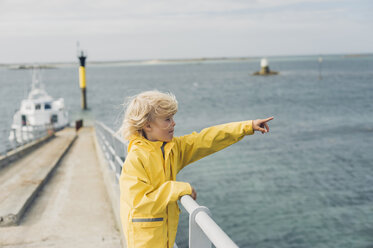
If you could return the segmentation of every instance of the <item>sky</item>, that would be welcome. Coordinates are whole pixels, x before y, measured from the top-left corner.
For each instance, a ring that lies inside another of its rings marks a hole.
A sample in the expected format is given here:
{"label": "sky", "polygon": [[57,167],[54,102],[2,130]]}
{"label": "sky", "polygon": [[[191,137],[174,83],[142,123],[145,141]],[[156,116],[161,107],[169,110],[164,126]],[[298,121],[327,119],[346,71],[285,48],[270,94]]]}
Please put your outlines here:
{"label": "sky", "polygon": [[130,60],[235,57],[302,55],[373,53],[373,0],[367,0],[229,0],[79,0],[0,0],[0,63],[35,63],[58,62],[76,62],[76,49],[78,40],[82,49],[87,51],[89,61],[105,61]]}

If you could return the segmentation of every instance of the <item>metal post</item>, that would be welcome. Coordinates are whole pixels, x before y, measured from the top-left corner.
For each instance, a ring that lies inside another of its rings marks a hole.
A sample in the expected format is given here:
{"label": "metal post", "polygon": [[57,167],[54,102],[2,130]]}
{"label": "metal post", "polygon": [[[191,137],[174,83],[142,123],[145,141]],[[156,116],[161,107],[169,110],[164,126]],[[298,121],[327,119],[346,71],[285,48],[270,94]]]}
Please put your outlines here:
{"label": "metal post", "polygon": [[321,72],[322,68],[322,65],[323,59],[320,55],[318,59],[319,65],[319,80],[323,79],[322,78]]}
{"label": "metal post", "polygon": [[35,129],[35,134],[34,135],[36,139],[39,139],[40,137],[40,132],[39,134],[40,130],[40,126],[36,126]]}
{"label": "metal post", "polygon": [[82,109],[85,110],[87,109],[86,90],[86,82],[85,69],[85,65],[86,57],[83,51],[81,51],[81,53],[79,57],[78,57],[80,62],[79,73],[79,79],[82,96],[81,95],[82,103]]}
{"label": "metal post", "polygon": [[23,133],[23,126],[21,126],[20,131],[20,145],[22,146],[24,144]]}
{"label": "metal post", "polygon": [[211,215],[209,210],[207,207],[198,205],[189,195],[185,195],[181,197],[180,201],[189,214],[189,248],[211,247],[213,243],[216,248],[239,248],[229,237],[214,221],[210,216]]}
{"label": "metal post", "polygon": [[209,209],[203,206],[199,206],[190,196],[186,195],[187,196],[183,196],[180,200],[182,204],[188,212],[190,214],[189,217],[189,248],[211,247],[211,241],[209,240],[201,229],[196,222],[195,218],[198,213],[202,211],[203,212],[207,212],[205,213],[210,214]]}
{"label": "metal post", "polygon": [[18,143],[16,135],[16,129],[12,129],[11,132],[13,132],[14,138],[12,144],[14,150],[18,145]]}
{"label": "metal post", "polygon": [[200,227],[204,232],[204,233],[215,246],[217,248],[238,248],[238,247],[229,237],[211,218],[209,214],[205,211],[201,211],[197,213],[195,217],[195,221]]}
{"label": "metal post", "polygon": [[30,133],[31,129],[31,126],[27,126],[27,132],[26,130],[27,139],[27,143],[31,142],[32,140],[32,138],[30,134],[32,133]]}
{"label": "metal post", "polygon": [[6,140],[6,142],[5,146],[5,150],[3,150],[5,151],[0,151],[0,156],[1,154],[1,152],[3,152],[4,157],[7,153],[7,152],[10,148],[9,149],[10,143],[8,139],[7,141],[6,138],[6,131],[8,130],[4,129],[2,133],[2,135],[1,140],[5,140],[4,141]]}

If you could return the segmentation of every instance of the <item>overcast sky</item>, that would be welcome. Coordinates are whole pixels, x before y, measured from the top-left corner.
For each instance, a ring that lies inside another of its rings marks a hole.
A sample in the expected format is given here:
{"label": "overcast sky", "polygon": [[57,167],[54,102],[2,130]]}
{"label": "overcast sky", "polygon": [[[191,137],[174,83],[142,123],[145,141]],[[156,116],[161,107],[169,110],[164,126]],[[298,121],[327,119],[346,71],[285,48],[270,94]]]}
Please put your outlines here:
{"label": "overcast sky", "polygon": [[65,62],[76,61],[76,42],[79,40],[82,47],[88,50],[89,60],[94,61],[208,57],[226,57],[286,55],[368,53],[373,53],[373,0],[334,1],[330,0],[138,0],[134,1],[120,0],[0,0],[0,63],[45,62]]}

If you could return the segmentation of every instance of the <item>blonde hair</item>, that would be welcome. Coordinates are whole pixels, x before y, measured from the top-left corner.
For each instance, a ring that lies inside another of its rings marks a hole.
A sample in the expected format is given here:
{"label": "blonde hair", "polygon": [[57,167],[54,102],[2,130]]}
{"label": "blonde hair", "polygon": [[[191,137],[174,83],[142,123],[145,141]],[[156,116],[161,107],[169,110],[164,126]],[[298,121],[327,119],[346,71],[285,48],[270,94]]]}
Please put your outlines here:
{"label": "blonde hair", "polygon": [[132,135],[138,135],[143,136],[143,129],[147,123],[152,121],[158,118],[167,117],[173,115],[177,112],[178,108],[178,103],[175,96],[171,93],[165,93],[155,90],[151,91],[146,91],[136,95],[128,98],[126,103],[123,105],[127,106],[125,111],[125,115],[121,126],[118,132],[124,139],[129,140]]}

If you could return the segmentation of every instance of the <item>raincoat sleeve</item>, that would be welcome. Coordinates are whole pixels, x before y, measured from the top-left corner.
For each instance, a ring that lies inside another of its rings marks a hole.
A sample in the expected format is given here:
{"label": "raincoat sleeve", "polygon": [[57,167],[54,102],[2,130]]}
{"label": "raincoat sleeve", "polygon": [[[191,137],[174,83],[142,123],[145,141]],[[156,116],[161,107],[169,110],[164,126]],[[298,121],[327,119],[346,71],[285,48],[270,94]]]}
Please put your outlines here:
{"label": "raincoat sleeve", "polygon": [[134,153],[129,153],[124,164],[120,180],[121,194],[123,194],[126,203],[133,209],[137,210],[137,212],[146,213],[153,215],[156,215],[164,211],[169,202],[176,202],[180,196],[192,193],[192,189],[190,184],[185,182],[169,181],[165,182],[158,187],[152,185],[143,166],[144,161],[141,161],[141,156],[138,156]]}
{"label": "raincoat sleeve", "polygon": [[235,122],[228,123],[210,127],[203,129],[200,133],[194,132],[191,134],[179,137],[176,138],[180,148],[180,152],[181,162],[179,165],[178,172],[187,165],[204,157],[220,150],[228,146],[237,142],[242,139],[246,135],[250,135],[254,133],[252,126],[252,122],[250,119],[249,121]]}

